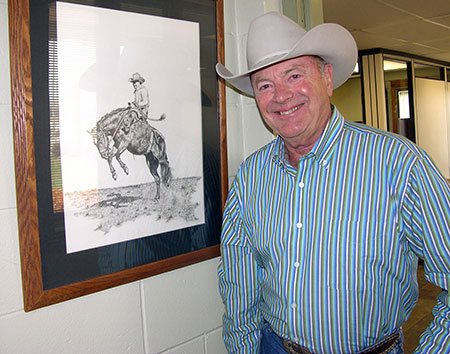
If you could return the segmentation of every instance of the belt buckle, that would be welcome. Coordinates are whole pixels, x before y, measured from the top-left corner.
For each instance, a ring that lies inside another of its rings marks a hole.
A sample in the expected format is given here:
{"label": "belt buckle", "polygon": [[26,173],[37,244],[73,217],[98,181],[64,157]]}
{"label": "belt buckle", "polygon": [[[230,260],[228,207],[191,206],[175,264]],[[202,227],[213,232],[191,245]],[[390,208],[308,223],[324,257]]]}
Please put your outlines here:
{"label": "belt buckle", "polygon": [[309,349],[298,344],[289,340],[285,339],[283,341],[283,345],[289,354],[313,354]]}

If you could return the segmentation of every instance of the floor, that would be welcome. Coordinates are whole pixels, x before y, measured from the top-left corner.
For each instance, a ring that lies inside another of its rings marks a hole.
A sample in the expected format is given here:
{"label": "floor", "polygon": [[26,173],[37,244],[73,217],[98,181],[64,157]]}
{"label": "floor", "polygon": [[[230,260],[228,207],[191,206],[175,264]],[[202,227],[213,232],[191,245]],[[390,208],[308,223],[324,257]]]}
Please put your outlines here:
{"label": "floor", "polygon": [[419,265],[418,275],[419,289],[419,300],[410,317],[403,327],[402,327],[405,339],[404,346],[404,350],[405,354],[411,354],[418,344],[420,334],[422,333],[432,319],[431,311],[436,302],[436,298],[441,290],[437,287],[427,282],[424,277],[423,270],[423,265]]}

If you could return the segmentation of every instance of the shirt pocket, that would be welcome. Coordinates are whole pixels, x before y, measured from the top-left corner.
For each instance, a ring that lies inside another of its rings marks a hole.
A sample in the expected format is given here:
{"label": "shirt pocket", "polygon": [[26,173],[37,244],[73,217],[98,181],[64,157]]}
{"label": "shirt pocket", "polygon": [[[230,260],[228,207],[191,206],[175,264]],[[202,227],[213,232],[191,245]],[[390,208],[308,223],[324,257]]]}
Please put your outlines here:
{"label": "shirt pocket", "polygon": [[327,286],[333,289],[345,291],[360,291],[383,285],[384,280],[392,274],[392,264],[398,260],[400,248],[399,243],[395,241],[395,232],[389,232],[386,226],[375,220],[364,222],[352,220],[339,221],[331,222],[328,230],[321,236],[321,248],[326,251],[327,256],[324,261],[326,272]]}

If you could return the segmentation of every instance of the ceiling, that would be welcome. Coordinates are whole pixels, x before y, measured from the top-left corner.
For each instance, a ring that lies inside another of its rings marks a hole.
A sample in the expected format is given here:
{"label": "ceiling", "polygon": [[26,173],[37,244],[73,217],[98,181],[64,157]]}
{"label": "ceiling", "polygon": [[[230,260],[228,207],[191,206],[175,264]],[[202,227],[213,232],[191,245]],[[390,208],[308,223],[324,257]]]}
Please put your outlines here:
{"label": "ceiling", "polygon": [[450,63],[450,0],[323,0],[324,22],[332,22],[341,24],[351,32],[357,43],[359,50],[378,48],[382,48],[416,55]]}

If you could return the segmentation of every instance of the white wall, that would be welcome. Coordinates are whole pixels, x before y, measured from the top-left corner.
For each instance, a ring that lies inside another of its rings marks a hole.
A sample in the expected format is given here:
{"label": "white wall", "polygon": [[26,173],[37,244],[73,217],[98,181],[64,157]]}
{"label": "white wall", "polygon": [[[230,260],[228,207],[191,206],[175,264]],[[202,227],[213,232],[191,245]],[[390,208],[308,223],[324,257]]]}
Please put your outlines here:
{"label": "white wall", "polygon": [[[121,353],[153,353],[218,354],[225,353],[221,336],[222,305],[217,289],[216,269],[218,258],[143,280],[26,313],[23,310],[20,269],[13,160],[11,104],[9,77],[9,56],[7,0],[0,0],[0,167],[0,223],[2,227],[0,241],[0,353],[16,354],[39,353]],[[245,156],[272,138],[262,124],[253,102],[235,95],[228,90],[228,116],[230,176],[234,175],[236,168]],[[233,70],[240,71],[243,63],[241,52],[244,47],[246,30],[250,19],[268,10],[279,9],[279,1],[240,0],[225,0],[225,21],[227,62]]]}
{"label": "white wall", "polygon": [[[241,162],[250,154],[273,139],[273,135],[264,125],[258,111],[254,100],[238,94],[228,87],[226,93],[227,106],[228,157],[229,163],[228,170],[230,184],[231,183]],[[247,34],[250,21],[255,17],[269,11],[282,11],[282,7],[281,0],[248,0],[244,1],[234,0],[225,0],[225,65],[234,73],[241,73],[247,69],[246,56],[245,58]]]}
{"label": "white wall", "polygon": [[447,83],[443,81],[421,78],[416,78],[415,81],[417,114],[416,115],[416,136],[417,144],[427,151],[441,172],[446,178],[450,178],[450,163],[449,154],[448,127],[450,119],[447,113],[448,104],[447,99],[449,99],[446,89]]}
{"label": "white wall", "polygon": [[356,78],[351,78],[341,86],[334,90],[333,95],[331,101],[339,110],[344,117],[349,120],[354,121],[363,122],[363,117],[361,99],[361,81],[359,77],[354,77]]}

